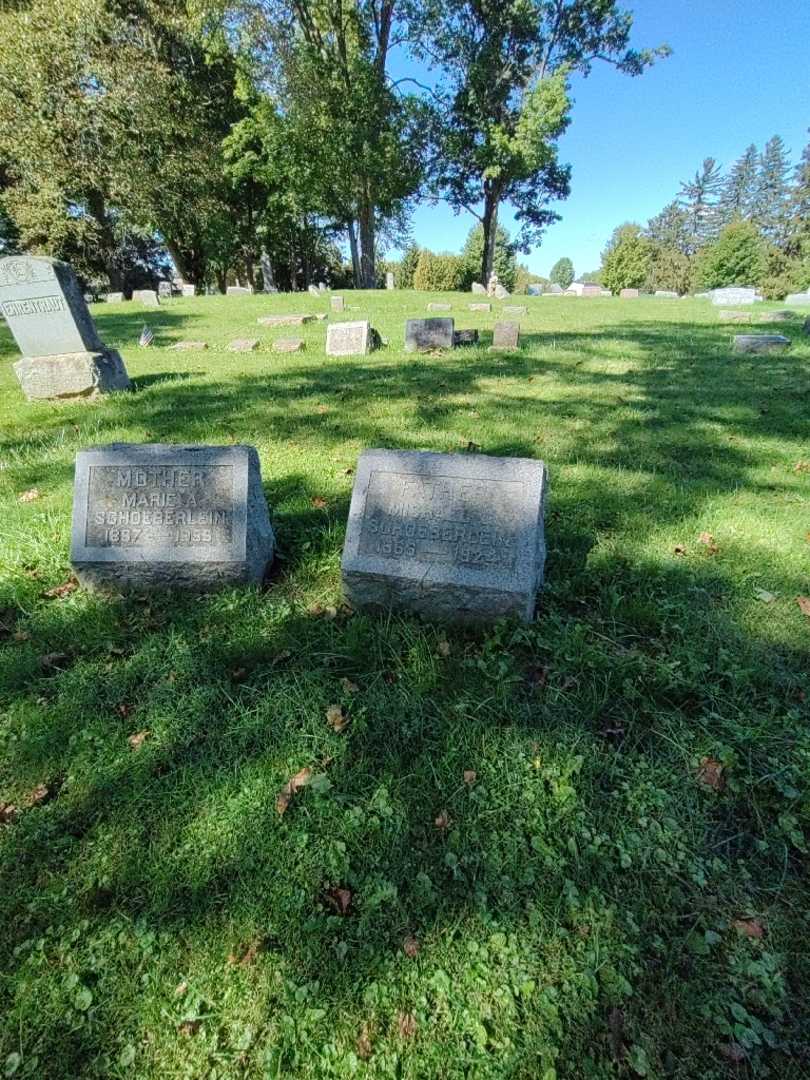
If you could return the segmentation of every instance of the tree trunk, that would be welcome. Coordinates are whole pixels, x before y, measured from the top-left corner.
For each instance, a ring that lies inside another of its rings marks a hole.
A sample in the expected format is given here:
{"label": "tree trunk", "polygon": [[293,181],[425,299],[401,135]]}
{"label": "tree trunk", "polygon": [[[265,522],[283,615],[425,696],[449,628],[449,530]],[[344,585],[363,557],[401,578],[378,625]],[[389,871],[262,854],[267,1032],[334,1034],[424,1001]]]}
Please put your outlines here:
{"label": "tree trunk", "polygon": [[225,294],[227,290],[227,270],[218,270],[216,273],[217,284],[221,294]]}
{"label": "tree trunk", "polygon": [[486,288],[493,270],[498,217],[499,192],[497,188],[486,185],[485,192],[483,222],[484,244],[482,260],[482,277],[481,284]]}
{"label": "tree trunk", "polygon": [[360,269],[358,247],[354,221],[351,220],[347,222],[347,229],[351,254],[354,288],[360,288]]}
{"label": "tree trunk", "polygon": [[375,253],[374,249],[375,243],[374,210],[370,200],[366,196],[360,208],[359,219],[360,269],[361,288],[372,289],[376,288]]}
{"label": "tree trunk", "polygon": [[255,281],[254,264],[252,254],[247,254],[245,260],[245,268],[246,278],[251,289],[255,290]]}
{"label": "tree trunk", "polygon": [[260,264],[263,280],[263,291],[266,293],[274,293],[278,291],[275,282],[272,262],[266,248],[262,247],[260,254]]}

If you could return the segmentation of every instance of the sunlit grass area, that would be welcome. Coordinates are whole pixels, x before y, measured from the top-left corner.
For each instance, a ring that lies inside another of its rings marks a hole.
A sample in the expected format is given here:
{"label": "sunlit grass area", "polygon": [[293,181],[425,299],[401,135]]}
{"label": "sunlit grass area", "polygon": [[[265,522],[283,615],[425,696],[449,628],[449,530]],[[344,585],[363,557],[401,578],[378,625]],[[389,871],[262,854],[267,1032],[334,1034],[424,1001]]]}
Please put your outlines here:
{"label": "sunlit grass area", "polygon": [[[260,314],[328,311],[328,298],[279,296],[171,300],[154,312],[128,303],[92,309],[103,340],[122,352],[136,389],[95,403],[25,403],[12,370],[13,341],[0,338],[0,1065],[8,1076],[526,1078],[801,1076],[810,1075],[807,840],[810,792],[810,341],[800,319],[770,327],[792,338],[792,348],[770,356],[733,356],[731,336],[752,328],[721,322],[707,301],[523,298],[522,348],[489,353],[492,316],[467,310],[476,297],[452,296],[457,328],[479,326],[480,346],[430,356],[403,352],[405,317],[424,317],[429,300],[418,292],[346,293],[347,311],[330,319],[370,318],[387,344],[368,357],[326,358],[324,322],[303,326],[306,351],[276,355],[269,345],[298,328],[266,329]],[[534,625],[463,629],[354,614],[341,604],[339,560],[357,456],[365,447],[388,447],[543,458],[550,472],[547,583]],[[280,554],[263,590],[105,598],[68,586],[72,473],[76,450],[113,441],[252,443],[259,452]],[[312,773],[281,815],[276,797],[294,775]],[[234,337],[260,337],[254,354],[225,352]],[[208,341],[206,351],[166,348],[182,338]],[[155,345],[136,345],[143,323],[155,330]]]}

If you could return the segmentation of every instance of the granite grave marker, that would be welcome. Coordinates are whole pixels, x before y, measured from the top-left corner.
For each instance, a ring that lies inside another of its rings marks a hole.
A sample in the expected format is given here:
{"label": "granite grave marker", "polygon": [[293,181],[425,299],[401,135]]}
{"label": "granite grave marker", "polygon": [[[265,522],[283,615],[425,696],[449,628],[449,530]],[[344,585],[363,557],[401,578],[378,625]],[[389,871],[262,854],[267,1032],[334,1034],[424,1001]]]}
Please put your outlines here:
{"label": "granite grave marker", "polygon": [[454,323],[453,318],[429,318],[427,319],[410,319],[406,321],[405,334],[405,351],[409,352],[420,351],[429,351],[435,349],[449,349],[453,347]]}
{"label": "granite grave marker", "polygon": [[371,344],[371,336],[369,321],[334,322],[327,327],[326,348],[326,354],[330,356],[338,356],[361,355],[369,352]]}

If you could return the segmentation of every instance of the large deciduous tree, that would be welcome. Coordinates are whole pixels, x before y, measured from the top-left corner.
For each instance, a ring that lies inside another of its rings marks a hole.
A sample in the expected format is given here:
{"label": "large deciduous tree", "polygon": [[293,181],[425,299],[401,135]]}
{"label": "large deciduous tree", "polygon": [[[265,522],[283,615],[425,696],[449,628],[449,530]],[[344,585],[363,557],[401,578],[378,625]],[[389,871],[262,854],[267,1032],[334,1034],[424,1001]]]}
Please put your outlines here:
{"label": "large deciduous tree", "polygon": [[453,208],[470,210],[482,222],[485,238],[480,276],[486,282],[492,270],[500,204],[507,201],[513,205],[520,228],[514,245],[524,252],[537,242],[546,226],[559,218],[549,204],[568,195],[570,170],[558,162],[557,141],[569,122],[570,102],[567,83],[573,72],[589,73],[594,60],[605,60],[627,74],[638,75],[668,48],[638,51],[629,45],[633,17],[610,0],[424,0],[419,13],[421,52],[441,67],[439,91],[446,102],[439,183]]}

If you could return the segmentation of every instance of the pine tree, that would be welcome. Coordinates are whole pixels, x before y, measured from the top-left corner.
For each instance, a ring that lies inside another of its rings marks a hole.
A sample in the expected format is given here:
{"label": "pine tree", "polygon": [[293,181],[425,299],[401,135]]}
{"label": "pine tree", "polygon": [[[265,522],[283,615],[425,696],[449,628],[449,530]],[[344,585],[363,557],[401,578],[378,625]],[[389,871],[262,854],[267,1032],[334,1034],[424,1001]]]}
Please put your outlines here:
{"label": "pine tree", "polygon": [[718,208],[718,197],[723,183],[720,168],[715,159],[710,157],[704,160],[701,168],[692,181],[682,182],[678,200],[687,213],[688,242],[689,248],[687,254],[691,254],[717,237],[720,227]]}
{"label": "pine tree", "polygon": [[690,249],[689,217],[686,211],[676,200],[666,206],[659,214],[649,220],[644,231],[648,239],[661,249],[674,251],[686,255]]}
{"label": "pine tree", "polygon": [[792,255],[802,255],[806,258],[810,258],[810,142],[804,149],[801,159],[796,167],[794,185],[790,194],[788,241],[787,245]]}
{"label": "pine tree", "polygon": [[737,218],[751,220],[756,212],[757,199],[759,184],[759,156],[756,146],[752,143],[732,167],[724,183],[719,203],[721,220],[725,225]]}
{"label": "pine tree", "polygon": [[786,243],[788,230],[789,218],[790,187],[789,183],[790,167],[788,156],[780,136],[776,135],[767,142],[760,160],[759,180],[754,217],[764,236],[776,246],[781,247]]}

